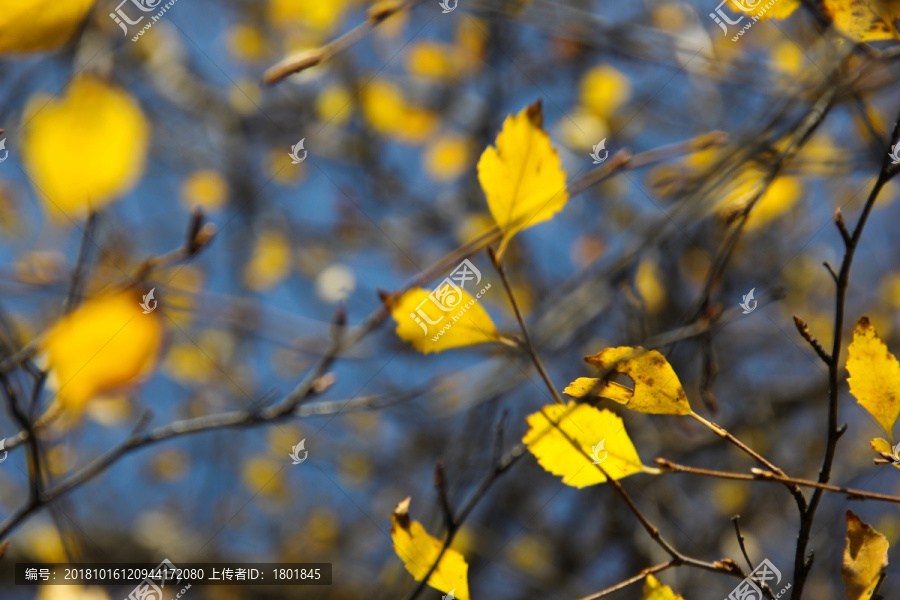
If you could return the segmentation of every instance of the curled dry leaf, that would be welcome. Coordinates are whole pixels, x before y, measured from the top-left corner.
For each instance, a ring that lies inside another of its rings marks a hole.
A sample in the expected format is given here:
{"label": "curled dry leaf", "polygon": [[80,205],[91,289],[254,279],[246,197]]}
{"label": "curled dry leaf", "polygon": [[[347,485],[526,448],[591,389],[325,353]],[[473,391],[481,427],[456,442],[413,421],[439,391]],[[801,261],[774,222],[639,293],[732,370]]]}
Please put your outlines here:
{"label": "curled dry leaf", "polygon": [[643,413],[660,414],[688,415],[692,412],[685,393],[676,373],[664,356],[655,350],[646,350],[640,347],[618,347],[607,349],[593,356],[586,357],[585,361],[604,372],[612,371],[629,377],[634,383],[633,390],[619,383],[593,378],[580,378],[573,382],[564,390],[564,394],[577,398],[582,398],[588,395],[605,397],[622,404],[628,409]]}
{"label": "curled dry leaf", "polygon": [[869,600],[877,585],[881,571],[888,564],[887,555],[889,545],[887,539],[868,524],[865,523],[849,509],[846,514],[847,526],[847,543],[844,554],[841,572],[845,587],[845,593],[847,600]]}

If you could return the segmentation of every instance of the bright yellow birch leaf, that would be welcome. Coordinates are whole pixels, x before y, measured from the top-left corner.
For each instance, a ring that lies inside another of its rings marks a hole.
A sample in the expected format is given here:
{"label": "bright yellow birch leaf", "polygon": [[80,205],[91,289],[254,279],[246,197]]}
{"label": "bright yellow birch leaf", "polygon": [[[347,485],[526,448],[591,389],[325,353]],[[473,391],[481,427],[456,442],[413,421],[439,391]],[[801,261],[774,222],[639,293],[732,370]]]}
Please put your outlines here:
{"label": "bright yellow birch leaf", "polygon": [[647,575],[643,589],[643,596],[642,600],[683,600],[682,596],[674,593],[670,587],[662,584],[657,578],[652,575]]}
{"label": "bright yellow birch leaf", "polygon": [[564,390],[565,394],[579,399],[592,392],[592,395],[605,397],[625,405],[628,409],[643,413],[658,414],[691,415],[692,411],[676,373],[664,356],[655,350],[646,350],[640,347],[618,347],[607,349],[593,356],[586,357],[585,361],[604,372],[611,370],[629,377],[634,383],[633,390],[613,381],[604,382],[594,378],[580,378],[573,382]]}
{"label": "bright yellow birch leaf", "polygon": [[45,354],[52,381],[56,383],[58,403],[78,416],[90,400],[135,384],[152,371],[156,363],[163,336],[163,329],[158,311],[144,314],[140,305],[141,295],[134,289],[86,301],[72,312],[62,318],[52,327],[41,345],[41,349]]}
{"label": "bright yellow birch leaf", "polygon": [[86,216],[89,211],[99,209],[118,199],[132,188],[143,172],[149,143],[150,127],[137,101],[125,91],[94,76],[82,75],[73,80],[63,98],[53,99],[41,94],[30,99],[26,108],[22,147],[24,163],[44,206],[44,212],[60,224]]}
{"label": "bright yellow birch leaf", "polygon": [[556,404],[544,406],[542,410],[529,415],[526,420],[530,428],[522,440],[542,467],[549,472],[563,477],[562,482],[567,485],[580,488],[605,482],[607,478],[598,466],[615,480],[646,470],[624,427],[622,419],[609,410],[601,410],[589,405],[572,401],[565,406]]}
{"label": "bright yellow birch leaf", "polygon": [[[397,324],[396,333],[401,339],[412,344],[415,349],[425,354],[482,343],[498,341],[501,337],[489,315],[479,303],[481,291],[474,297],[464,290],[458,295],[455,290],[442,295],[443,305],[438,304],[439,300],[431,299],[431,293],[423,288],[414,288],[404,293],[391,307],[391,313]],[[451,307],[449,311],[445,311],[442,306]]]}
{"label": "bright yellow birch leaf", "polygon": [[886,538],[848,509],[846,513],[847,527],[847,544],[845,548],[841,572],[845,587],[845,595],[848,600],[869,600],[875,590],[881,570],[888,565],[887,555],[889,544]]}
{"label": "bright yellow birch leaf", "polygon": [[0,53],[17,52],[33,52],[51,50],[61,45],[71,38],[83,21],[96,0],[74,0],[63,2],[56,0],[12,0],[4,3],[0,12]]}
{"label": "bright yellow birch leaf", "polygon": [[876,420],[892,440],[892,429],[900,413],[900,365],[894,355],[889,352],[887,347],[880,339],[866,316],[862,316],[854,331],[853,340],[848,349],[848,357],[846,365],[849,375],[848,381],[851,393],[857,400]]}
{"label": "bright yellow birch leaf", "polygon": [[479,181],[485,194],[488,206],[503,235],[497,255],[502,256],[510,240],[517,232],[550,219],[565,206],[568,199],[566,187],[566,174],[562,169],[560,159],[547,134],[541,127],[542,121],[541,104],[537,102],[515,115],[508,116],[493,146],[489,146],[483,153],[477,165]]}
{"label": "bright yellow birch leaf", "polygon": [[[395,552],[403,562],[408,572],[418,581],[422,581],[440,554],[443,543],[430,535],[418,521],[411,521],[409,514],[410,497],[401,501],[391,515],[392,524],[391,535]],[[467,577],[468,566],[463,555],[449,547],[440,558],[439,562],[427,581],[428,585],[444,593],[452,592],[457,600],[470,600]]]}

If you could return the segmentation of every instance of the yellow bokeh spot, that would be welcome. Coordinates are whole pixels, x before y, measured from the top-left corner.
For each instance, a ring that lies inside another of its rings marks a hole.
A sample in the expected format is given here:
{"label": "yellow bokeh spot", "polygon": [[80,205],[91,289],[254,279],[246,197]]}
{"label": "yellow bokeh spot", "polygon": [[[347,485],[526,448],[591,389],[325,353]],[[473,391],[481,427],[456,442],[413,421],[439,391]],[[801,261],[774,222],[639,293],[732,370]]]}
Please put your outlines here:
{"label": "yellow bokeh spot", "polygon": [[95,77],[84,75],[73,80],[63,98],[53,99],[41,94],[30,99],[26,108],[22,146],[23,160],[47,214],[60,223],[83,217],[91,210],[99,209],[118,199],[135,185],[143,171],[149,143],[150,127],[138,103],[126,92]]}
{"label": "yellow bokeh spot", "polygon": [[441,80],[451,79],[456,75],[458,68],[453,52],[453,48],[443,44],[431,41],[421,41],[414,44],[410,49],[407,55],[407,68],[411,75],[430,79]]}
{"label": "yellow bokeh spot", "polygon": [[621,72],[609,65],[600,65],[589,70],[582,79],[580,89],[581,101],[584,106],[600,118],[607,119],[615,113],[630,98],[632,89],[629,79]]}
{"label": "yellow bokeh spot", "polygon": [[287,490],[284,480],[284,466],[287,461],[278,461],[264,457],[257,456],[251,458],[244,464],[242,474],[242,481],[245,488],[250,494],[276,500],[282,500],[287,498]]}
{"label": "yellow bokeh spot", "polygon": [[229,363],[235,343],[232,335],[224,331],[206,330],[194,339],[172,345],[167,354],[163,367],[166,373],[173,379],[185,384],[195,384],[206,383],[217,377],[221,377],[225,366]]}
{"label": "yellow bokeh spot", "polygon": [[181,188],[180,197],[183,204],[189,211],[198,205],[207,212],[214,212],[221,208],[227,199],[229,191],[228,183],[225,177],[217,171],[209,169],[196,171],[184,179]]}
{"label": "yellow bokeh spot", "polygon": [[638,266],[635,277],[635,287],[643,302],[648,313],[653,314],[657,313],[666,303],[667,296],[664,284],[662,280],[662,274],[656,262],[651,259],[644,259]]}
{"label": "yellow bokeh spot", "polygon": [[228,31],[228,47],[233,56],[245,61],[250,62],[258,61],[266,56],[267,42],[265,35],[257,28],[250,25],[242,24],[237,24]]}
{"label": "yellow bokeh spot", "polygon": [[272,23],[279,26],[288,28],[295,27],[301,27],[324,33],[331,31],[341,22],[347,9],[351,4],[351,0],[329,0],[324,2],[320,0],[268,0],[268,16]]}
{"label": "yellow bokeh spot", "polygon": [[471,161],[471,143],[466,137],[455,135],[446,135],[438,138],[426,149],[423,161],[426,172],[434,179],[441,182],[448,182],[456,179],[465,172]]}
{"label": "yellow bokeh spot", "polygon": [[290,274],[292,253],[289,240],[283,233],[277,230],[268,230],[258,236],[250,259],[244,269],[244,280],[247,286],[256,291],[266,291],[274,287],[281,282]]}
{"label": "yellow bokeh spot", "polygon": [[94,398],[136,383],[152,371],[156,363],[163,336],[163,329],[159,312],[144,314],[140,305],[141,295],[137,290],[129,290],[86,301],[67,316],[62,317],[50,330],[40,347],[46,357],[51,379],[57,386],[57,401],[75,414],[80,414],[87,402]]}
{"label": "yellow bokeh spot", "polygon": [[353,114],[353,98],[350,92],[346,87],[339,85],[331,85],[324,88],[319,94],[316,100],[316,107],[317,115],[320,121],[341,125],[347,122]]}
{"label": "yellow bokeh spot", "polygon": [[56,0],[16,0],[9,2],[4,2],[0,14],[0,53],[15,52],[29,52],[51,50],[61,45],[71,38],[97,0],[74,0],[63,2]]}

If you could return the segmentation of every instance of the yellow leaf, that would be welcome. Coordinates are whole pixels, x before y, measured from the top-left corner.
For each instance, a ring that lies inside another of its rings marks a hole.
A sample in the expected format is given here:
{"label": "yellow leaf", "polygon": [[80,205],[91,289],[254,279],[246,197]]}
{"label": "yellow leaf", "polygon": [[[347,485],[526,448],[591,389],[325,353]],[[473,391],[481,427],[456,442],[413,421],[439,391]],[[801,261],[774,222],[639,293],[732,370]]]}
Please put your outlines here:
{"label": "yellow leaf", "polygon": [[489,146],[482,155],[477,166],[479,180],[487,199],[488,206],[496,222],[504,234],[497,255],[501,257],[510,240],[517,232],[550,219],[565,206],[568,199],[566,187],[566,174],[562,169],[559,157],[548,136],[541,127],[541,103],[537,103],[507,118],[494,146]]}
{"label": "yellow leaf", "polygon": [[83,21],[96,0],[73,0],[66,2],[59,2],[55,0],[17,0],[4,3],[0,15],[0,53],[15,52],[30,52],[50,50],[60,46],[72,36]]}
{"label": "yellow leaf", "polygon": [[856,41],[867,41],[893,39],[899,38],[896,22],[900,15],[900,3],[896,0],[821,0],[823,11],[831,18],[836,29]]}
{"label": "yellow leaf", "polygon": [[670,587],[662,584],[657,578],[652,575],[647,575],[643,590],[643,596],[642,600],[683,600],[682,596],[674,593]]}
{"label": "yellow leaf", "polygon": [[316,0],[268,0],[268,17],[275,24],[284,28],[289,28],[299,27],[322,33],[327,33],[337,26],[341,21],[350,4],[350,0],[331,0],[327,3]]}
{"label": "yellow leaf", "polygon": [[[745,0],[742,2],[733,2],[732,4],[741,12],[758,17],[759,20],[767,20],[771,18],[783,19],[789,17],[801,4],[801,0],[778,0],[770,7],[766,9],[763,0]],[[741,22],[741,26],[745,25]]]}
{"label": "yellow leaf", "polygon": [[[441,541],[429,535],[419,521],[410,521],[409,512],[410,497],[399,503],[391,516],[392,523],[391,532],[394,550],[403,562],[407,570],[417,581],[421,581],[438,559],[443,545]],[[455,550],[448,548],[440,558],[439,562],[427,581],[428,585],[442,592],[448,593],[452,591],[457,600],[470,600],[467,577],[468,566],[463,556]]]}
{"label": "yellow leaf", "polygon": [[260,234],[254,246],[253,252],[244,270],[244,280],[247,286],[256,291],[266,291],[276,286],[290,274],[292,255],[290,242],[284,234],[276,230],[269,230]]}
{"label": "yellow leaf", "polygon": [[23,160],[47,214],[59,223],[83,217],[91,210],[99,209],[118,199],[132,188],[143,172],[149,143],[150,127],[137,101],[124,91],[95,77],[85,75],[73,80],[63,98],[53,99],[40,95],[33,97],[27,104],[22,146]]}
{"label": "yellow leaf", "polygon": [[888,565],[887,554],[889,544],[886,538],[860,519],[853,512],[848,510],[846,514],[847,524],[847,543],[844,554],[841,572],[845,587],[845,595],[848,600],[869,600],[874,592],[882,569]]}
{"label": "yellow leaf", "polygon": [[[444,305],[439,305],[437,300],[431,299],[430,293],[423,288],[414,288],[404,293],[391,307],[391,313],[397,324],[396,334],[403,340],[411,343],[415,349],[425,354],[482,343],[498,341],[500,337],[493,322],[488,314],[481,306],[479,302],[481,295],[491,285],[488,284],[474,297],[461,288],[459,298],[452,289],[444,298]],[[441,307],[451,306],[449,311]]]}
{"label": "yellow leaf", "polygon": [[69,315],[63,317],[51,328],[40,348],[46,353],[47,365],[58,387],[57,398],[62,406],[78,415],[91,399],[136,383],[154,369],[162,340],[163,329],[158,312],[144,314],[140,306],[141,296],[138,292],[131,290],[86,301]]}
{"label": "yellow leaf", "polygon": [[527,416],[529,428],[523,441],[542,467],[549,472],[563,477],[562,483],[579,488],[606,482],[606,478],[598,465],[612,478],[617,480],[645,469],[624,427],[622,419],[609,410],[601,410],[586,404],[577,404],[573,401],[564,406],[556,404],[544,406],[542,410]]}
{"label": "yellow leaf", "polygon": [[[773,181],[757,201],[751,210],[746,222],[745,228],[749,231],[759,230],[791,209],[801,197],[802,188],[798,180],[792,177],[779,177]],[[729,220],[745,209],[759,191],[763,175],[761,171],[752,168],[738,178],[718,205],[722,217]]]}
{"label": "yellow leaf", "polygon": [[900,413],[900,365],[894,355],[889,352],[887,347],[880,339],[866,316],[862,316],[854,331],[853,340],[848,349],[848,357],[846,365],[849,375],[848,381],[851,393],[857,400],[876,420],[892,440],[892,429]]}
{"label": "yellow leaf", "polygon": [[565,389],[564,393],[573,397],[580,398],[593,391],[593,395],[609,398],[624,405],[628,409],[643,413],[685,415],[692,413],[684,391],[674,370],[663,355],[655,350],[646,350],[640,347],[619,347],[607,349],[593,356],[586,357],[585,361],[605,372],[610,370],[628,376],[634,383],[633,390],[613,381],[603,382],[599,379],[579,378]]}

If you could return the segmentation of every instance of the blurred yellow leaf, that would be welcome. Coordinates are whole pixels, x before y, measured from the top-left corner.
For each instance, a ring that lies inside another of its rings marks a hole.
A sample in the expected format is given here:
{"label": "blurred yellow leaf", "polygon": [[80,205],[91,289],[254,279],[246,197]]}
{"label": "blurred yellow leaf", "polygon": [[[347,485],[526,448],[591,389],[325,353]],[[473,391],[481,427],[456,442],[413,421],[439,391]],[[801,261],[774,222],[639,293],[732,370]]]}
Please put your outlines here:
{"label": "blurred yellow leaf", "polygon": [[647,575],[643,589],[643,596],[642,600],[683,600],[682,596],[674,593],[670,587],[662,584],[657,578],[652,575]]}
{"label": "blurred yellow leaf", "polygon": [[265,57],[267,52],[267,39],[263,32],[257,27],[245,24],[237,24],[229,29],[227,35],[229,49],[232,55],[242,60],[249,62],[257,61]]}
{"label": "blurred yellow leaf", "polygon": [[274,287],[281,282],[290,274],[292,255],[290,242],[284,234],[277,230],[268,230],[261,233],[256,240],[251,257],[244,269],[244,280],[247,286],[256,291],[266,291]]}
{"label": "blurred yellow leaf", "polygon": [[429,40],[415,42],[410,48],[406,58],[408,71],[415,76],[440,81],[454,78],[459,70],[453,47]]}
{"label": "blurred yellow leaf", "polygon": [[37,594],[36,600],[109,600],[110,596],[102,588],[96,587],[86,587],[67,585],[49,585],[40,587]]}
{"label": "blurred yellow leaf", "polygon": [[461,289],[459,299],[455,298],[455,291],[449,290],[450,296],[444,297],[446,303],[454,305],[451,310],[445,311],[430,298],[430,293],[423,288],[414,288],[404,293],[391,307],[391,313],[397,324],[396,334],[403,340],[411,343],[415,349],[425,354],[482,343],[496,341],[501,338],[493,322],[476,297]]}
{"label": "blurred yellow leaf", "polygon": [[610,65],[599,65],[587,71],[583,77],[580,86],[581,103],[591,112],[598,117],[605,120],[614,114],[631,97],[631,85],[627,76]]}
{"label": "blurred yellow leaf", "polygon": [[515,115],[508,116],[495,142],[496,146],[489,146],[482,155],[478,163],[478,177],[487,199],[488,206],[503,235],[497,255],[502,256],[510,240],[517,232],[550,219],[565,206],[568,199],[566,187],[566,174],[562,169],[559,157],[548,136],[541,127],[542,117],[540,103],[535,103]]}
{"label": "blurred yellow leaf", "polygon": [[437,138],[427,148],[424,155],[424,166],[427,173],[434,179],[440,182],[446,182],[455,180],[464,173],[469,165],[470,151],[470,142],[466,137],[455,135],[446,135]]}
{"label": "blurred yellow leaf", "polygon": [[268,0],[268,17],[276,25],[289,28],[298,26],[323,33],[329,32],[339,24],[350,4],[350,0],[331,0],[324,2],[317,0]]}
{"label": "blurred yellow leaf", "polygon": [[770,7],[763,11],[762,0],[750,1],[731,3],[740,11],[757,17],[761,20],[767,20],[771,18],[783,19],[789,17],[802,4],[801,0],[779,0]]}
{"label": "blurred yellow leaf", "polygon": [[221,208],[228,197],[229,189],[227,181],[223,175],[217,171],[210,169],[196,171],[184,179],[181,189],[181,197],[182,203],[189,211],[198,205],[207,212],[212,212]]}
{"label": "blurred yellow leaf", "polygon": [[0,53],[15,52],[33,52],[53,49],[61,45],[71,37],[79,27],[96,0],[73,0],[65,2],[54,0],[16,0],[8,2],[4,2],[0,14]]}
{"label": "blurred yellow leaf", "polygon": [[319,120],[328,123],[339,125],[346,123],[353,113],[353,97],[346,87],[339,85],[331,85],[324,88],[317,97],[316,102],[316,109]]}
{"label": "blurred yellow leaf", "polygon": [[52,327],[41,345],[41,349],[46,353],[47,365],[57,385],[57,398],[60,404],[78,415],[89,400],[136,383],[153,370],[164,334],[158,311],[144,315],[140,305],[141,296],[137,291],[129,290],[86,301],[72,312],[62,318]]}
{"label": "blurred yellow leaf", "polygon": [[375,132],[395,139],[403,143],[416,144],[423,142],[433,133],[439,121],[438,117],[430,111],[408,104],[400,88],[387,80],[377,79],[372,81],[360,91],[360,101],[363,116]]}
{"label": "blurred yellow leaf", "polygon": [[[392,523],[391,532],[394,550],[403,562],[407,570],[417,581],[421,581],[427,574],[431,567],[437,560],[443,545],[441,541],[429,535],[419,521],[411,521],[409,514],[410,497],[399,503],[391,516]],[[468,566],[463,556],[449,547],[440,558],[439,562],[427,581],[428,585],[442,592],[448,593],[452,591],[457,600],[470,600],[467,577]]]}
{"label": "blurred yellow leaf", "polygon": [[848,381],[851,393],[857,400],[876,420],[892,440],[892,429],[900,413],[900,365],[894,355],[889,352],[887,347],[880,339],[866,316],[862,316],[854,331],[853,340],[849,347],[846,366],[849,374]]}
{"label": "blurred yellow leaf", "polygon": [[244,463],[242,471],[242,481],[245,488],[251,495],[258,495],[275,500],[284,500],[288,498],[287,490],[284,479],[284,462],[261,456],[254,456]]}
{"label": "blurred yellow leaf", "polygon": [[99,209],[118,199],[135,185],[143,171],[149,143],[150,127],[138,103],[128,93],[93,76],[83,75],[73,79],[64,98],[54,99],[40,94],[29,100],[26,110],[22,147],[24,163],[43,203],[45,213],[60,223],[83,217],[92,209]]}
{"label": "blurred yellow leaf", "polygon": [[846,514],[847,526],[847,543],[844,553],[841,572],[845,587],[845,593],[847,600],[869,600],[876,588],[881,570],[888,565],[887,553],[889,544],[886,538],[860,519],[857,515],[848,510]]}
{"label": "blurred yellow leaf", "polygon": [[867,41],[893,39],[899,38],[896,22],[900,15],[900,3],[896,0],[821,0],[822,9],[833,21],[835,28],[849,37],[857,41]]}
{"label": "blurred yellow leaf", "polygon": [[610,477],[616,480],[645,470],[635,448],[624,427],[622,419],[609,410],[601,410],[586,404],[577,404],[572,400],[565,407],[557,404],[544,406],[542,410],[527,416],[528,429],[523,441],[542,467],[549,472],[563,477],[562,482],[567,485],[579,488],[605,482],[607,479],[596,465],[599,464]]}
{"label": "blurred yellow leaf", "polygon": [[625,386],[616,382],[590,378],[580,378],[573,382],[564,390],[565,394],[577,398],[583,397],[593,390],[592,395],[605,397],[625,405],[628,409],[643,413],[660,414],[689,415],[692,411],[676,373],[664,356],[655,350],[646,350],[640,347],[618,347],[607,349],[593,356],[586,357],[585,361],[604,372],[611,371],[625,375],[633,381],[635,387],[631,391]]}
{"label": "blurred yellow leaf", "polygon": [[[791,209],[801,197],[802,188],[798,180],[792,177],[777,177],[769,186],[758,200],[751,210],[746,222],[745,229],[751,231],[759,230]],[[759,192],[761,183],[764,176],[762,172],[754,169],[750,169],[737,179],[718,205],[722,217],[729,221],[736,215],[745,210],[755,195]]]}
{"label": "blurred yellow leaf", "polygon": [[666,299],[666,291],[662,279],[662,274],[657,264],[654,260],[648,258],[641,261],[636,271],[635,280],[635,287],[643,302],[648,313],[653,314],[657,313],[665,305]]}

